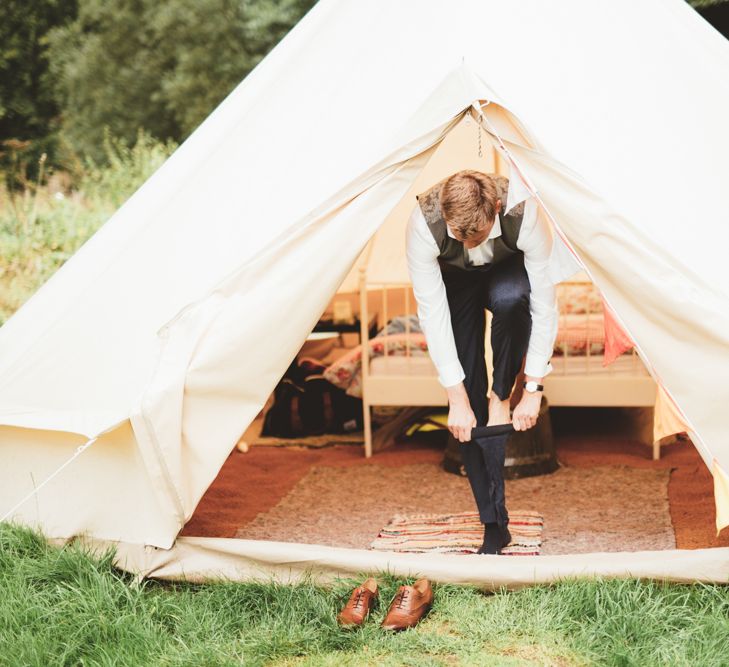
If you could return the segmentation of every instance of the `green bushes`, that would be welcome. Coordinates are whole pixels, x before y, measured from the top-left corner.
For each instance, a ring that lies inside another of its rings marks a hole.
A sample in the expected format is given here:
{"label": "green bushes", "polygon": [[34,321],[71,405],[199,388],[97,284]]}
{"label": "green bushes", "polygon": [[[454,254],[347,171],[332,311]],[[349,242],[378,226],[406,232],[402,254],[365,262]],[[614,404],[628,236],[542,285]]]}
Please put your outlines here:
{"label": "green bushes", "polygon": [[57,184],[49,183],[41,163],[38,181],[30,184],[21,192],[11,192],[0,188],[0,326],[6,321],[114,212],[164,161],[176,147],[172,142],[160,143],[145,133],[139,132],[136,143],[130,148],[106,135],[104,143],[105,163],[102,167],[90,160],[79,166],[75,187],[66,191]]}
{"label": "green bushes", "polygon": [[[77,156],[91,156],[98,162],[104,161],[103,138],[107,130],[129,146],[133,144],[139,127],[160,140],[183,141],[304,15],[315,0],[116,0],[4,0],[0,5],[0,175],[12,189],[23,186],[23,178],[12,178],[22,172],[36,180],[38,159],[45,151],[49,165],[66,169]],[[20,170],[11,168],[17,160],[24,164]]]}

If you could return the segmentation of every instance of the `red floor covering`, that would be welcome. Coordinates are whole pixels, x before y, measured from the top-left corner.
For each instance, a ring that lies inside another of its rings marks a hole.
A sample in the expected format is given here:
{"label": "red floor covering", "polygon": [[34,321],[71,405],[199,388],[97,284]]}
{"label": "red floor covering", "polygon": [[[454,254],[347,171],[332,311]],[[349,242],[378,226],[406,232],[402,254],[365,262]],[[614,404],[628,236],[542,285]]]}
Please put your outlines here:
{"label": "red floor covering", "polygon": [[[359,446],[344,445],[315,449],[283,447],[252,447],[248,453],[233,451],[182,532],[183,535],[233,537],[237,529],[276,504],[313,465],[352,466],[367,465],[371,462],[392,466],[426,462],[441,463],[443,456],[442,447],[424,442],[399,443],[367,460]],[[729,529],[717,538],[714,522],[714,501],[711,475],[691,442],[680,442],[664,446],[660,460],[653,461],[648,447],[625,434],[613,433],[606,426],[613,413],[564,409],[554,414],[553,419],[558,458],[562,464],[570,466],[589,466],[610,464],[673,469],[669,483],[670,510],[678,548],[693,548],[729,546]]]}

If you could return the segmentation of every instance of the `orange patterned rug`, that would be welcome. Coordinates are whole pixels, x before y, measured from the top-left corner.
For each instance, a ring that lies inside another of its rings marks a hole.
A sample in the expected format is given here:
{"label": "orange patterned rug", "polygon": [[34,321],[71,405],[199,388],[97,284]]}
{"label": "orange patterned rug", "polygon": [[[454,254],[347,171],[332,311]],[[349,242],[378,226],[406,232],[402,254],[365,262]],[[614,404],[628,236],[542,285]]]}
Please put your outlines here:
{"label": "orange patterned rug", "polygon": [[[464,512],[455,514],[436,514],[396,515],[386,524],[369,547],[376,550],[406,552],[459,553],[475,553],[482,544],[484,527],[480,520],[477,512]],[[543,518],[539,513],[532,511],[509,511],[509,531],[512,537],[510,544],[501,551],[501,555],[539,555],[541,547],[543,524]]]}

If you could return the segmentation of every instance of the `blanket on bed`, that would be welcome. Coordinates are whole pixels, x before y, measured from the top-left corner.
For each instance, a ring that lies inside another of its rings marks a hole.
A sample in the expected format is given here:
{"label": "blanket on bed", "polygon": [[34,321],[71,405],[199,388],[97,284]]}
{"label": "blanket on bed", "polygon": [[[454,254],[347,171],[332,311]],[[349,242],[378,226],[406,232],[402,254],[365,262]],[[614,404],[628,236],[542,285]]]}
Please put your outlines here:
{"label": "blanket on bed", "polygon": [[[361,373],[362,345],[359,345],[338,359],[325,370],[323,374],[326,379],[336,386],[345,390],[348,395],[362,398]],[[376,337],[368,341],[369,345],[370,359],[379,356],[384,356],[387,347],[387,355],[405,355],[407,350],[413,356],[427,356],[427,346],[425,335],[421,333],[402,333]]]}
{"label": "blanket on bed", "polygon": [[[606,353],[606,325],[612,325],[612,320],[605,320],[602,298],[591,283],[559,285],[560,318],[554,348],[554,356],[595,356],[604,355],[604,366],[633,346],[621,339],[620,345],[613,342],[613,326],[609,327],[607,349]],[[383,356],[427,356],[427,343],[416,316],[395,317],[373,338],[368,341],[369,359]],[[334,385],[343,389],[351,396],[362,398],[361,375],[362,345],[360,345],[339,358],[324,371],[324,377]]]}

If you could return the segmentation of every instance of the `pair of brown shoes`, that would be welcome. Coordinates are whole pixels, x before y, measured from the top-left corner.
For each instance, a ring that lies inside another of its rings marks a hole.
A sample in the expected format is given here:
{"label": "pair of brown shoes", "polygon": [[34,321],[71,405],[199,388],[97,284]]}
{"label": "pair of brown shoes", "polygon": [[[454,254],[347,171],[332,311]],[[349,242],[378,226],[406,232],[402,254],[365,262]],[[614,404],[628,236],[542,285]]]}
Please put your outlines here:
{"label": "pair of brown shoes", "polygon": [[[429,580],[424,578],[416,580],[413,585],[401,585],[390,604],[387,614],[381,623],[383,629],[396,631],[403,630],[415,626],[430,609],[433,601],[433,592]],[[345,627],[357,627],[363,624],[379,597],[379,591],[377,583],[374,578],[368,578],[364,583],[353,590],[347,603],[337,617],[338,623]]]}

